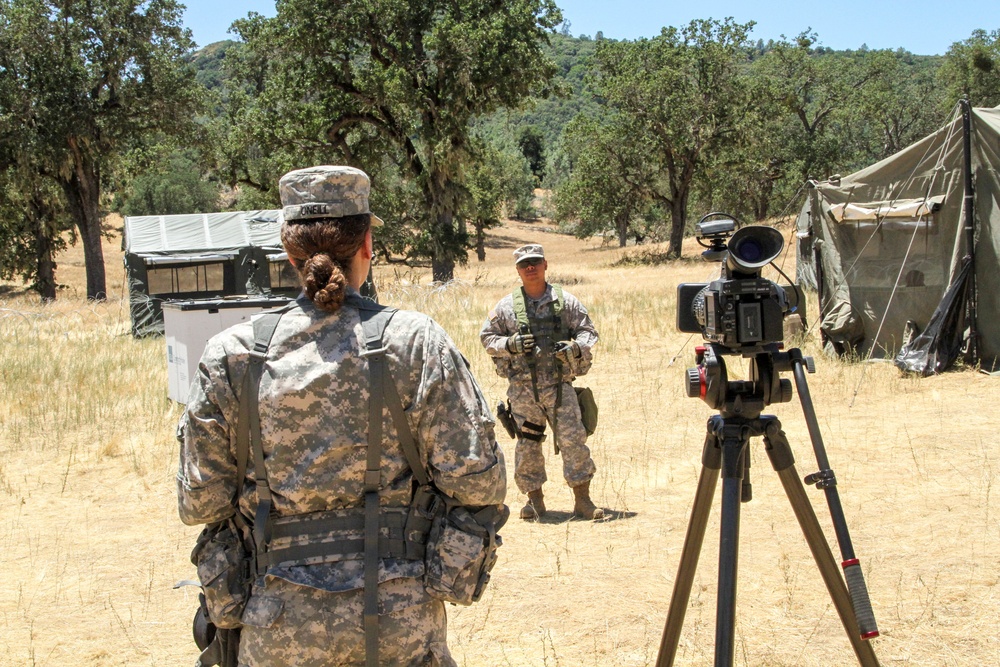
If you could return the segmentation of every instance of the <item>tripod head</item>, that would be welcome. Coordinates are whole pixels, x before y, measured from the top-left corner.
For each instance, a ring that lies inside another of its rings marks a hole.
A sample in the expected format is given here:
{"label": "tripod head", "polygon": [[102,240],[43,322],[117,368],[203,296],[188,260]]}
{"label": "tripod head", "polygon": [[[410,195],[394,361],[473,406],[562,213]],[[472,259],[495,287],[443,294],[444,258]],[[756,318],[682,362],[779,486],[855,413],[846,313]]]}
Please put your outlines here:
{"label": "tripod head", "polygon": [[756,418],[769,404],[789,402],[794,394],[792,380],[780,378],[779,372],[792,370],[792,359],[802,359],[807,365],[812,366],[812,357],[803,357],[798,349],[782,352],[778,343],[767,344],[757,353],[742,355],[750,359],[750,376],[748,380],[729,380],[723,355],[739,354],[722,345],[713,343],[695,347],[697,366],[688,369],[686,375],[686,392],[689,397],[698,397],[725,416],[738,416],[746,418]]}

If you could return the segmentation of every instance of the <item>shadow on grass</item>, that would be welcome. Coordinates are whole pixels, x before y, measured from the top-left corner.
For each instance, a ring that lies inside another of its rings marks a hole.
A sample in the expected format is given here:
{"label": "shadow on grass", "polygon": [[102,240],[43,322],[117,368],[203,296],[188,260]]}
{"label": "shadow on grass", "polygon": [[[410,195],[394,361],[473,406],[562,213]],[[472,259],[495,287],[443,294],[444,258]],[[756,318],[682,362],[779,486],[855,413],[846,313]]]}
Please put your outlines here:
{"label": "shadow on grass", "polygon": [[509,236],[501,235],[489,235],[484,242],[485,247],[490,249],[517,248],[524,244],[524,241]]}
{"label": "shadow on grass", "polygon": [[[578,517],[569,511],[547,510],[545,514],[538,522],[544,524],[560,524],[569,521],[587,521]],[[619,520],[629,519],[635,517],[638,513],[630,511],[620,511],[603,508],[605,518],[593,521],[595,523],[601,523]]]}
{"label": "shadow on grass", "polygon": [[0,285],[0,298],[23,296],[32,292],[31,288],[24,286]]}

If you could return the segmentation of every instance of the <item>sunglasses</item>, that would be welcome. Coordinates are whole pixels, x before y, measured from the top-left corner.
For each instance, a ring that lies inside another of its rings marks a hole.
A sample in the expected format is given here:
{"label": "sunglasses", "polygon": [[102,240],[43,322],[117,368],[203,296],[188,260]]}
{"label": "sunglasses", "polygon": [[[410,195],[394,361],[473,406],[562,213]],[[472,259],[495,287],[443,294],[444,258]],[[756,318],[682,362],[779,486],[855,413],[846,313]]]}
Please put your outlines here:
{"label": "sunglasses", "polygon": [[521,261],[517,263],[517,268],[523,268],[531,266],[537,266],[546,261],[542,258],[530,258]]}

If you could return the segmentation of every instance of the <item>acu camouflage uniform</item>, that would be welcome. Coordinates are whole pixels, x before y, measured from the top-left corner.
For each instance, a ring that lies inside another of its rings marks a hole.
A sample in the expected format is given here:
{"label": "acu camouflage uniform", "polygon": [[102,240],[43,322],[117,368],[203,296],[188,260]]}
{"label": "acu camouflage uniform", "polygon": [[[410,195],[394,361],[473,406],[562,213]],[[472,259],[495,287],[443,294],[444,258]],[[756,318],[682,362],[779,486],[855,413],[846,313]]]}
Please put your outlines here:
{"label": "acu camouflage uniform", "polygon": [[[542,429],[525,428],[525,422],[536,425],[555,424],[554,433],[563,461],[563,475],[569,486],[575,487],[590,481],[595,473],[596,467],[586,444],[587,436],[582,420],[578,401],[571,383],[575,377],[587,374],[592,364],[592,349],[598,340],[598,334],[584,306],[575,296],[563,290],[562,323],[568,340],[573,340],[580,346],[581,357],[569,356],[570,361],[560,369],[554,354],[554,345],[557,341],[553,316],[556,298],[551,284],[547,284],[543,294],[538,300],[525,296],[526,312],[535,341],[534,359],[538,394],[536,402],[529,363],[533,356],[529,354],[513,355],[506,347],[507,338],[519,331],[512,295],[505,296],[489,314],[480,334],[481,342],[494,361],[498,375],[509,380],[508,395],[513,416],[520,431],[515,450],[515,481],[519,490],[525,494],[539,490],[547,479],[542,442],[523,437],[523,433],[536,434]],[[559,384],[562,384],[560,407],[556,409]]]}
{"label": "acu camouflage uniform", "polygon": [[[334,315],[318,310],[306,296],[300,296],[296,306],[282,317],[274,335],[261,380],[259,405],[262,443],[276,512],[278,518],[328,511],[359,512],[362,507],[367,444],[369,385],[367,363],[361,356],[364,340],[358,310],[347,303]],[[467,507],[502,504],[507,490],[504,457],[494,438],[494,421],[464,358],[444,331],[426,315],[399,310],[384,333],[385,355],[424,463],[437,488]],[[364,664],[363,594],[363,553],[312,558],[297,564],[269,568],[263,588],[255,587],[243,617],[240,665],[296,665],[300,667]],[[241,383],[253,344],[252,324],[244,322],[210,339],[177,432],[182,446],[177,480],[180,516],[186,524],[212,523],[230,517],[236,485],[235,447]],[[383,557],[379,565],[380,660],[391,665],[455,665],[446,645],[446,617],[443,603],[428,596],[422,584],[424,562]],[[380,506],[383,512],[402,511],[410,504],[413,478],[388,411],[383,409]],[[250,518],[257,503],[252,456],[240,504],[241,511]],[[363,539],[363,529],[330,533],[329,540]],[[350,288],[349,299],[360,297]]]}

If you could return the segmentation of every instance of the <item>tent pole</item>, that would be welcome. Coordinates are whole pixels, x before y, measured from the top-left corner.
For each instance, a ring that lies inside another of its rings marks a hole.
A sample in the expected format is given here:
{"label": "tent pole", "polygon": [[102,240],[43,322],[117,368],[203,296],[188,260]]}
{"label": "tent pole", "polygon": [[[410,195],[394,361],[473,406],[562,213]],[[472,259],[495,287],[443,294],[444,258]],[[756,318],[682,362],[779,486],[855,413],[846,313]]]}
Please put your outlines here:
{"label": "tent pole", "polygon": [[964,199],[964,228],[966,235],[967,247],[965,259],[972,265],[969,276],[970,284],[969,294],[966,306],[970,334],[968,356],[970,361],[978,360],[978,338],[976,316],[976,307],[977,295],[976,290],[974,208],[974,193],[972,163],[971,130],[971,103],[965,98],[959,100],[962,113],[963,123]]}

